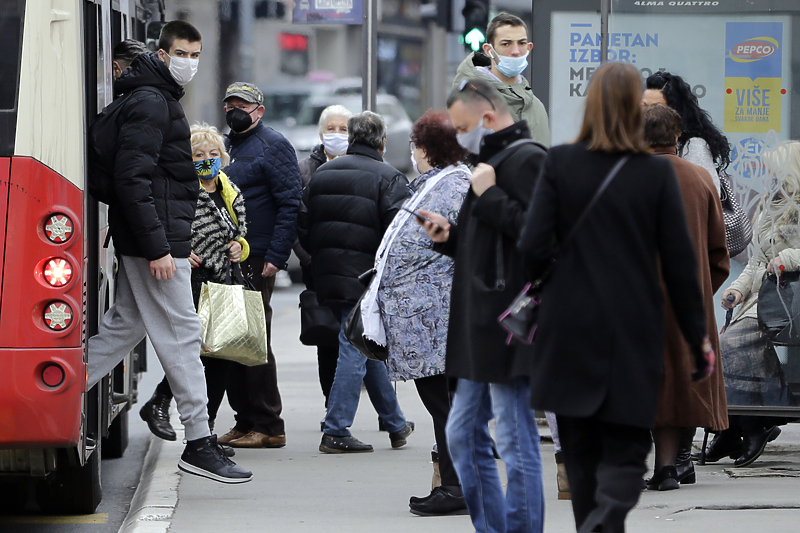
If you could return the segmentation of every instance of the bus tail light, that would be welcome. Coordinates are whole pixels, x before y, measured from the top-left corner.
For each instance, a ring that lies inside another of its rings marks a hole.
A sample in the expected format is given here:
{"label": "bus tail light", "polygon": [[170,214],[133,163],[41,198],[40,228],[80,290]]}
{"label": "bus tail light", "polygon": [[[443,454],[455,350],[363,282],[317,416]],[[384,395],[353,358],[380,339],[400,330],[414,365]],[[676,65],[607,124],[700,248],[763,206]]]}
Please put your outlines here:
{"label": "bus tail light", "polygon": [[69,327],[73,320],[73,311],[68,303],[61,301],[50,302],[45,309],[43,317],[47,327],[55,331],[63,331]]}
{"label": "bus tail light", "polygon": [[64,370],[60,365],[53,363],[44,367],[41,377],[45,385],[55,388],[59,386],[64,382],[65,376]]}
{"label": "bus tail light", "polygon": [[46,262],[43,274],[46,281],[52,286],[57,287],[61,287],[67,284],[72,277],[72,266],[66,259],[60,258],[53,258]]}
{"label": "bus tail light", "polygon": [[61,214],[53,214],[46,219],[44,226],[45,235],[52,243],[61,244],[67,241],[73,235],[74,227],[72,220],[67,215]]}

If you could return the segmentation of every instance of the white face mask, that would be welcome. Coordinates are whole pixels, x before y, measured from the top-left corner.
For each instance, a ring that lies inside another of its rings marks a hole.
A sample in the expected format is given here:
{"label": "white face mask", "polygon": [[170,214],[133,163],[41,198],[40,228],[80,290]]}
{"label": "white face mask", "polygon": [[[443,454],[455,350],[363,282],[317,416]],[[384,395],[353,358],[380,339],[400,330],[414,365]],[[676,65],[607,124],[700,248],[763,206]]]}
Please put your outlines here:
{"label": "white face mask", "polygon": [[165,53],[170,59],[169,71],[177,83],[182,86],[189,83],[197,72],[199,63],[199,59],[196,59],[170,56]]}
{"label": "white face mask", "polygon": [[472,131],[465,133],[456,135],[457,141],[463,148],[476,155],[479,153],[483,138],[487,135],[494,133],[494,130],[485,128],[483,125],[483,119],[483,117]]}
{"label": "white face mask", "polygon": [[495,59],[498,70],[504,75],[510,78],[514,78],[521,74],[524,71],[528,64],[527,58],[529,54],[527,50],[523,56],[518,57],[504,56],[500,56],[492,46],[492,52],[496,55]]}
{"label": "white face mask", "polygon": [[412,164],[413,169],[417,174],[421,174],[421,173],[418,167],[418,162],[415,158],[414,156],[414,152],[412,150],[410,157]]}
{"label": "white face mask", "polygon": [[348,134],[335,133],[333,134],[323,134],[322,139],[325,150],[332,156],[339,156],[344,154],[348,147]]}

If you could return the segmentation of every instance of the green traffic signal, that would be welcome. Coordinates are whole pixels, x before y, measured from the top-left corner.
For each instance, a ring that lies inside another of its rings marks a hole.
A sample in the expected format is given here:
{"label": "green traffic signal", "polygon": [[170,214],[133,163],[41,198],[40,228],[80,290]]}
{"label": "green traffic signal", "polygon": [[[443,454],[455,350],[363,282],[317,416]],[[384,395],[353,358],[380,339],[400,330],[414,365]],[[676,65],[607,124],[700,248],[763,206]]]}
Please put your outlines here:
{"label": "green traffic signal", "polygon": [[470,46],[473,51],[477,52],[480,48],[481,44],[485,42],[486,38],[483,32],[477,28],[472,28],[464,37],[464,42]]}

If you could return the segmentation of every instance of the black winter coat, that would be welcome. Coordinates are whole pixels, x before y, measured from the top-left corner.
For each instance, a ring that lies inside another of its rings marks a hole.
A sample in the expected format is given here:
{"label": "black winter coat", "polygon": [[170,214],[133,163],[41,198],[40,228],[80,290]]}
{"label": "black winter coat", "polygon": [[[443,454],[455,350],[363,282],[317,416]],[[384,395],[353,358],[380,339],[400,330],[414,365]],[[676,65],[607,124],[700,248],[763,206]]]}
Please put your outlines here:
{"label": "black winter coat", "polygon": [[374,266],[375,256],[384,233],[401,205],[410,195],[407,178],[392,166],[384,162],[376,149],[359,144],[351,144],[346,155],[327,162],[318,169],[305,189],[300,220],[302,246],[312,255],[311,269],[318,300],[325,305],[353,305],[366,289],[357,277]]}
{"label": "black winter coat", "polygon": [[[569,417],[593,417],[605,422],[648,428],[653,426],[661,383],[664,348],[664,302],[658,274],[660,266],[678,322],[690,346],[699,346],[705,334],[706,322],[693,243],[688,230],[681,193],[672,165],[665,157],[641,154],[631,156],[566,247],[560,251],[551,275],[543,290],[531,369],[532,406]],[[620,155],[586,150],[585,142],[551,148],[535,192],[519,245],[537,277],[551,262],[556,244],[563,240]]]}
{"label": "black winter coat", "polygon": [[[470,189],[450,234],[448,242],[435,248],[455,258],[446,359],[446,373],[448,377],[465,379],[478,382],[505,383],[516,377],[527,375],[531,348],[515,342],[508,346],[505,342],[507,336],[497,322],[498,316],[505,310],[528,280],[522,257],[515,247],[523,225],[524,215],[547,152],[539,146],[524,145],[496,167],[497,185],[489,188],[479,197]],[[517,139],[531,137],[526,121],[521,121],[509,127],[485,137],[478,159],[484,163]]]}
{"label": "black winter coat", "polygon": [[190,236],[199,192],[197,175],[192,161],[189,126],[179,100],[184,94],[183,88],[174,81],[165,63],[159,60],[156,53],[140,55],[115,83],[115,91],[119,94],[127,93],[138,87],[147,86],[157,89],[160,95],[150,91],[137,91],[120,109],[120,125],[114,170],[115,189],[118,201],[109,208],[110,228],[115,248],[120,254],[154,260],[171,253],[173,257],[187,258],[191,251]]}
{"label": "black winter coat", "polygon": [[[324,150],[324,146],[320,144],[313,148],[309,156],[298,162],[304,188],[308,184],[318,168],[327,161],[327,156]],[[300,233],[302,229],[298,224],[298,239],[293,246],[293,250],[299,261],[301,266],[303,283],[310,289],[313,290],[313,278],[310,271],[311,257],[309,253],[304,249],[300,243]]]}
{"label": "black winter coat", "polygon": [[242,133],[229,133],[226,137],[226,146],[231,157],[231,163],[224,171],[239,188],[245,200],[245,205],[248,216],[248,239],[253,257],[259,257],[281,269],[285,269],[296,235],[297,214],[302,193],[302,185],[295,150],[284,136],[260,122],[253,129]]}

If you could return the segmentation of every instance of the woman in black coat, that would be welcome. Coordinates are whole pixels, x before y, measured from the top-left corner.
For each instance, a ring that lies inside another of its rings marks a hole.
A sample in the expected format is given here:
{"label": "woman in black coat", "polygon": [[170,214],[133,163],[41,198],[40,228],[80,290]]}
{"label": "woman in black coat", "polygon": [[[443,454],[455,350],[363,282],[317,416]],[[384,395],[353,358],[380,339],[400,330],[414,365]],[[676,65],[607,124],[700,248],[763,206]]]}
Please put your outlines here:
{"label": "woman in black coat", "polygon": [[[625,516],[638,500],[651,441],[650,432],[655,417],[661,380],[664,343],[663,299],[659,281],[660,267],[680,326],[697,359],[702,360],[705,329],[702,295],[697,277],[697,264],[684,213],[681,194],[672,166],[665,159],[652,156],[643,135],[641,74],[629,64],[610,63],[597,70],[588,88],[583,126],[576,143],[551,148],[536,188],[519,244],[535,280],[558,258],[551,275],[544,287],[530,375],[532,407],[556,412],[578,531],[623,532]],[[557,249],[614,165],[625,155],[630,156],[571,240],[562,250]]]}

